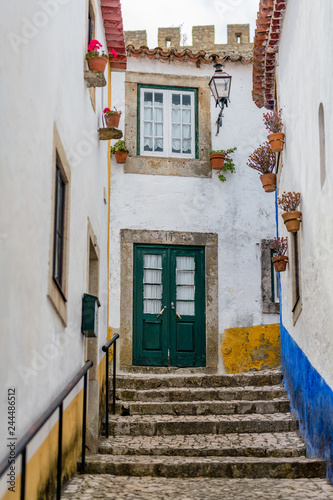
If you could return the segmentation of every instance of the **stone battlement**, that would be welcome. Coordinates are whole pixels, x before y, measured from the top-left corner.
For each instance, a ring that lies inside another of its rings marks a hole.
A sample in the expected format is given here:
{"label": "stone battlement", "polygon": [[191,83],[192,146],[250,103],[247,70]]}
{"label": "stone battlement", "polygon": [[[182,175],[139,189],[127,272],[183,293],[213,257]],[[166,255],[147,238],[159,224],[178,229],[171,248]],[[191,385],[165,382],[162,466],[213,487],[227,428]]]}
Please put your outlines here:
{"label": "stone battlement", "polygon": [[[227,26],[227,44],[215,44],[215,29],[214,25],[196,26],[192,26],[192,45],[181,45],[181,32],[179,27],[158,28],[158,46],[165,50],[172,48],[179,50],[189,49],[193,52],[197,52],[203,50],[210,53],[214,53],[221,56],[230,55],[252,56],[253,47],[253,43],[250,43],[250,28],[249,24],[231,24]],[[124,31],[126,45],[134,45],[135,49],[141,46],[147,46],[147,34],[145,29],[138,31]]]}

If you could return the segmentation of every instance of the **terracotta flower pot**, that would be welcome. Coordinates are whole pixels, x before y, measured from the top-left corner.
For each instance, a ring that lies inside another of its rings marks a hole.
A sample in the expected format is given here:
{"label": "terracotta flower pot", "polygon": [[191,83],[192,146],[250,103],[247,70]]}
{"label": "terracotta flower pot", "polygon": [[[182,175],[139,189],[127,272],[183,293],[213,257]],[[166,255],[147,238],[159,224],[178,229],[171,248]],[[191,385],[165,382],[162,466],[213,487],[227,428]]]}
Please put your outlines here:
{"label": "terracotta flower pot", "polygon": [[282,272],[286,270],[286,266],[288,261],[288,257],[284,255],[277,255],[271,258],[276,272]]}
{"label": "terracotta flower pot", "polygon": [[126,151],[120,150],[113,153],[115,154],[116,162],[120,164],[124,164],[126,161],[127,156],[128,152]]}
{"label": "terracotta flower pot", "polygon": [[268,173],[260,176],[260,179],[264,188],[265,192],[274,192],[276,188],[276,174],[272,173]]}
{"label": "terracotta flower pot", "polygon": [[284,139],[285,135],[282,133],[274,133],[267,136],[269,142],[272,150],[274,152],[281,152],[283,149],[284,143]]}
{"label": "terracotta flower pot", "polygon": [[120,118],[120,114],[118,113],[106,113],[104,116],[105,122],[107,127],[113,127],[117,128],[119,125]]}
{"label": "terracotta flower pot", "polygon": [[293,233],[299,231],[300,228],[301,216],[302,213],[298,211],[295,211],[291,212],[286,212],[282,214],[282,217],[284,221],[287,231]]}
{"label": "terracotta flower pot", "polygon": [[213,153],[211,154],[210,155],[210,161],[211,159],[212,168],[217,170],[221,170],[223,166],[225,158],[225,154],[223,153]]}
{"label": "terracotta flower pot", "polygon": [[107,58],[102,56],[94,56],[90,57],[88,62],[89,66],[92,71],[99,71],[104,72],[107,62]]}

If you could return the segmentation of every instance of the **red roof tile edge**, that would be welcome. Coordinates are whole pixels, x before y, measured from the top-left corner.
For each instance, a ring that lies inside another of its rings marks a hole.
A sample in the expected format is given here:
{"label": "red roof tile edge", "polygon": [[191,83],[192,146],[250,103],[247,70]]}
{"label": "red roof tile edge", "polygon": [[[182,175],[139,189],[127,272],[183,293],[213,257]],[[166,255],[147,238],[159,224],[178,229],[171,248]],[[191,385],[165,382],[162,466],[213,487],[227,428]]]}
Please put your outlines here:
{"label": "red roof tile edge", "polygon": [[286,6],[288,0],[260,0],[259,9],[257,16],[253,53],[253,84],[252,97],[257,107],[262,108],[271,109],[270,101],[274,100],[275,71],[276,57],[282,27],[283,17]]}
{"label": "red roof tile edge", "polygon": [[111,69],[126,70],[127,64],[127,57],[124,38],[123,25],[120,0],[101,0],[101,7],[108,53],[110,54],[112,49],[116,50],[118,55],[117,58],[109,57],[110,65]]}
{"label": "red roof tile edge", "polygon": [[208,64],[214,61],[223,63],[227,61],[236,62],[240,62],[243,64],[250,64],[252,61],[252,57],[247,58],[238,55],[234,56],[228,55],[224,57],[220,58],[218,54],[212,54],[208,55],[204,50],[194,53],[189,49],[185,49],[181,51],[171,48],[167,50],[163,50],[160,46],[150,50],[147,46],[142,46],[137,49],[132,45],[128,45],[126,48],[128,57],[133,57],[138,58],[143,57],[149,59],[149,60],[158,59],[162,61],[187,61],[195,63],[199,67],[201,63]]}

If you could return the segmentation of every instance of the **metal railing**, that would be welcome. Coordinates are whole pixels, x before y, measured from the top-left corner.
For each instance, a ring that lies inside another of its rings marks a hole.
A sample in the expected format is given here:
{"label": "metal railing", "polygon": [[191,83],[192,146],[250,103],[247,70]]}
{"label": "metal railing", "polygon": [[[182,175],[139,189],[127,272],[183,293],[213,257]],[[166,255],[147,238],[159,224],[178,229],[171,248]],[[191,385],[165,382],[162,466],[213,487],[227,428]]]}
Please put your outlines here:
{"label": "metal railing", "polygon": [[105,429],[106,437],[109,438],[109,408],[108,404],[109,392],[109,353],[108,351],[112,344],[114,345],[113,352],[113,401],[112,406],[113,414],[115,414],[116,396],[116,341],[119,337],[119,334],[115,334],[102,348],[103,351],[106,352],[106,416]]}
{"label": "metal railing", "polygon": [[[75,375],[65,388],[51,404],[48,408],[30,428],[25,435],[17,444],[15,448],[15,461],[21,454],[22,458],[20,499],[25,500],[26,472],[26,467],[27,447],[30,442],[56,410],[59,408],[58,448],[57,475],[57,492],[56,499],[60,500],[61,496],[62,451],[63,417],[63,401],[84,376],[83,413],[82,438],[82,453],[81,472],[84,473],[85,469],[85,445],[86,423],[87,391],[87,371],[93,366],[93,362],[88,360],[85,364]],[[0,464],[0,479],[10,466],[9,457],[6,457]]]}

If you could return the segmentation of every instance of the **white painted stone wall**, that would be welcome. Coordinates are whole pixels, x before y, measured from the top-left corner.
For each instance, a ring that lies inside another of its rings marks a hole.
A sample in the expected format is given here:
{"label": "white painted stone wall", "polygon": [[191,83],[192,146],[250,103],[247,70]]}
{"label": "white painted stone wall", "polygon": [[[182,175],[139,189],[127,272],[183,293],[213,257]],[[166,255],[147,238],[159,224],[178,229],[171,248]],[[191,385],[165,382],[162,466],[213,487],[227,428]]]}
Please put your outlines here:
{"label": "white painted stone wall", "polygon": [[[281,176],[280,191],[300,191],[302,195],[301,209],[303,218],[299,234],[300,244],[302,311],[294,326],[291,309],[292,300],[291,275],[289,268],[282,276],[283,316],[284,325],[315,368],[332,388],[333,386],[333,373],[332,369],[333,349],[332,327],[333,321],[333,215],[333,140],[333,94],[332,85],[333,67],[332,56],[333,48],[332,17],[333,13],[331,0],[314,2],[310,0],[296,0],[288,2],[280,41],[278,74],[280,103],[282,108],[286,142],[283,158],[283,168]],[[326,181],[321,187],[320,170],[319,126],[318,113],[320,102],[324,108],[326,144]],[[288,235],[279,216],[279,231],[282,236]]]}
{"label": "white painted stone wall", "polygon": [[[197,232],[213,232],[219,234],[219,256],[217,264],[219,269],[219,297],[217,306],[219,310],[219,330],[216,335],[221,336],[225,328],[279,323],[279,315],[262,314],[261,285],[260,239],[275,237],[275,214],[274,193],[264,193],[258,174],[246,165],[248,157],[258,145],[266,140],[266,134],[262,119],[262,111],[254,108],[251,96],[252,65],[243,65],[239,63],[227,63],[224,70],[232,75],[231,102],[224,112],[223,127],[216,136],[216,121],[219,110],[215,108],[215,101],[211,100],[212,149],[225,149],[237,146],[238,150],[233,156],[236,166],[236,174],[226,173],[227,181],[222,184],[214,171],[212,178],[200,178],[131,174],[124,174],[123,167],[112,160],[111,201],[110,323],[115,329],[120,327],[120,230],[124,228]],[[174,75],[210,76],[215,72],[212,65],[203,65],[199,69],[192,63],[149,61],[145,59],[128,58],[128,70],[147,73],[160,73]],[[112,73],[113,104],[123,111],[122,120],[125,112],[124,87],[124,74]],[[220,370],[224,369],[220,359]]]}
{"label": "white painted stone wall", "polygon": [[[100,348],[106,338],[107,278],[107,228],[108,210],[103,198],[103,189],[107,187],[107,141],[100,142],[97,134],[102,108],[107,105],[107,89],[96,89],[96,113],[83,77],[87,39],[87,4],[81,0],[17,1],[4,4],[0,21],[1,39],[1,81],[0,104],[1,109],[0,188],[0,225],[1,285],[0,312],[1,332],[0,367],[1,389],[0,418],[0,459],[6,455],[7,421],[7,387],[15,387],[17,391],[17,437],[21,437],[85,362],[84,351],[85,340],[81,332],[81,302],[83,293],[87,291],[87,220],[89,216],[100,250],[100,298],[103,306],[99,309]],[[71,167],[68,309],[68,325],[65,329],[47,294],[48,288],[51,222],[53,217],[52,194],[53,179],[52,160],[54,142],[53,133],[56,124]],[[97,37],[105,47],[103,24],[97,10]],[[47,433],[47,428],[29,449],[29,458]],[[75,391],[66,401],[66,406],[75,395]]]}

